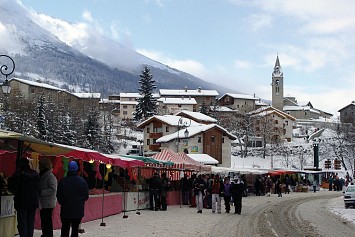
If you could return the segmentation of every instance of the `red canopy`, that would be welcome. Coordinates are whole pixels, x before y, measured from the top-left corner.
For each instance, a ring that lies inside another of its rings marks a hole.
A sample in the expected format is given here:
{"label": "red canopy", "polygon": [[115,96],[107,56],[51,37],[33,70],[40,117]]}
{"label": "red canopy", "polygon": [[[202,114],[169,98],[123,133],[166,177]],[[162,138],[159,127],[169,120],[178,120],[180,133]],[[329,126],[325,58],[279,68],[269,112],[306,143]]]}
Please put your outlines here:
{"label": "red canopy", "polygon": [[98,152],[86,149],[77,149],[79,150],[74,150],[68,153],[66,153],[58,156],[71,157],[78,159],[81,159],[88,162],[93,161],[98,161],[106,164],[108,163],[113,164],[112,159],[112,158],[107,157]]}
{"label": "red canopy", "polygon": [[276,170],[274,171],[268,172],[268,174],[274,176],[286,174],[290,174],[295,173],[295,171],[285,170]]}
{"label": "red canopy", "polygon": [[123,157],[116,154],[107,154],[106,156],[112,159],[113,165],[124,167],[131,167],[144,166],[145,163],[143,161],[134,159],[132,158]]}

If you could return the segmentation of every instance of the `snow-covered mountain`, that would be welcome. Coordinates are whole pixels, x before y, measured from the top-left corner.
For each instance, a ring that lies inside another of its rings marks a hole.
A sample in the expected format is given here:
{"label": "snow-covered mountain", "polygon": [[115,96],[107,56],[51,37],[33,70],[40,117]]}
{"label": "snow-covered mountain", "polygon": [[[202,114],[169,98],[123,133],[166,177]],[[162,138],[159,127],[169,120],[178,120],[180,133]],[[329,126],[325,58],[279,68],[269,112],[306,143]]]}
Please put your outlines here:
{"label": "snow-covered mountain", "polygon": [[[98,47],[87,47],[79,41],[64,40],[64,28],[70,27],[70,23],[32,12],[24,7],[18,0],[0,0],[0,54],[10,55],[16,63],[15,75],[24,79],[39,80],[70,90],[92,92],[100,92],[105,96],[122,92],[135,92],[139,86],[139,76],[145,64],[149,66],[156,82],[157,88],[174,89],[182,89],[186,87],[193,89],[200,87],[204,89],[216,89],[221,94],[231,90],[210,83],[178,70],[169,67],[146,57],[129,48],[98,34],[93,38],[84,38],[94,43]],[[52,34],[53,28],[57,28],[55,32],[63,32],[56,35]]]}

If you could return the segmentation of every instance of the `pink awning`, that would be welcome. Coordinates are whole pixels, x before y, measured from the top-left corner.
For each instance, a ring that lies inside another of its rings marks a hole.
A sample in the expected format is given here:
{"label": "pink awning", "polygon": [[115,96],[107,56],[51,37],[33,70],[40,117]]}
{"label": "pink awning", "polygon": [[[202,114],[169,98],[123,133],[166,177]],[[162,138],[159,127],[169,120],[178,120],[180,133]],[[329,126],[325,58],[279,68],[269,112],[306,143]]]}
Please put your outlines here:
{"label": "pink awning", "polygon": [[186,159],[182,157],[182,156],[170,149],[165,149],[158,153],[153,156],[152,157],[157,160],[165,161],[169,161],[174,163],[175,168],[184,169],[191,169],[198,170],[198,167],[194,164],[193,164]]}

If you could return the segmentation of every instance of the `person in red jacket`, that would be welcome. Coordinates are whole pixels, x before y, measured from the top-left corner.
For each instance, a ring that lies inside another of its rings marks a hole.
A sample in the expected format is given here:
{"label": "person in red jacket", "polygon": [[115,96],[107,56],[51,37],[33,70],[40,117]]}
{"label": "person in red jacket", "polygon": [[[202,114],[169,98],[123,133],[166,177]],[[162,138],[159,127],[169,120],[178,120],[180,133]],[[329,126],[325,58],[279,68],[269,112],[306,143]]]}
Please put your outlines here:
{"label": "person in red jacket", "polygon": [[84,215],[84,208],[85,202],[89,197],[89,190],[88,186],[86,182],[82,177],[78,176],[78,165],[75,161],[71,161],[68,166],[68,172],[67,176],[61,179],[58,184],[57,195],[57,200],[61,206],[60,215],[62,224],[61,233],[61,237],[69,237],[70,227],[72,227],[71,237],[78,237],[78,233],[79,225]]}

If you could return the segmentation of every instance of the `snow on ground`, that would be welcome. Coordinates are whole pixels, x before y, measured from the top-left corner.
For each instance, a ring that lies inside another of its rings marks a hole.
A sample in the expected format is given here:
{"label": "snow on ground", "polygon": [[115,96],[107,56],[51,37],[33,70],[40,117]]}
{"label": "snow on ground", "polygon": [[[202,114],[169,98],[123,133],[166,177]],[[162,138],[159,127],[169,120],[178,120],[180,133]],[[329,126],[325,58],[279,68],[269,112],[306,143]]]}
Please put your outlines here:
{"label": "snow on ground", "polygon": [[344,204],[343,197],[337,197],[339,198],[332,199],[329,204],[330,204],[330,208],[332,212],[353,223],[355,223],[355,209],[351,208],[345,209]]}
{"label": "snow on ground", "polygon": [[[85,230],[85,234],[80,234],[81,237],[95,237],[99,236],[110,237],[122,236],[137,237],[146,236],[144,237],[163,236],[183,237],[192,236],[201,237],[210,236],[209,233],[213,232],[212,228],[218,223],[221,223],[225,217],[234,218],[236,222],[241,217],[232,213],[229,214],[225,213],[224,206],[222,202],[222,214],[212,214],[210,209],[204,209],[202,214],[197,214],[196,209],[183,205],[180,209],[180,205],[168,206],[168,211],[159,211],[141,210],[138,216],[135,211],[125,213],[129,218],[123,218],[124,213],[104,218],[103,221],[107,226],[100,226],[102,220],[100,219],[82,224],[82,228]],[[345,209],[342,196],[330,200],[329,205],[331,211],[345,219],[355,224],[355,209]],[[256,202],[265,202],[265,197],[259,197],[251,196],[243,199],[243,204],[244,208],[249,208]],[[35,237],[41,237],[41,230],[35,230]],[[54,237],[60,237],[60,230],[54,230]],[[270,198],[278,198],[275,194]],[[325,189],[320,192],[328,192]]]}

